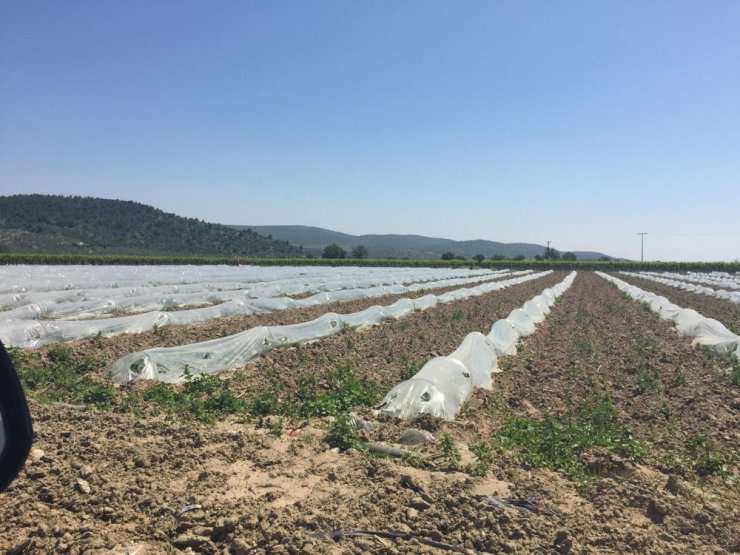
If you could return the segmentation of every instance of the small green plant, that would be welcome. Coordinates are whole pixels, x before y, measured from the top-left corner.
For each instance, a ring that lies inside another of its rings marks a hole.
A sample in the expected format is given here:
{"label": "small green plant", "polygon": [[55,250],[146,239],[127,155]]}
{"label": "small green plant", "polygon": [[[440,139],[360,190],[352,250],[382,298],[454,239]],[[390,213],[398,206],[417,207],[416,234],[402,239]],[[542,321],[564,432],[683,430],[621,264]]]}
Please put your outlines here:
{"label": "small green plant", "polygon": [[591,342],[587,339],[580,337],[575,339],[574,344],[576,348],[582,356],[588,356],[592,355],[594,350]]}
{"label": "small green plant", "polygon": [[689,439],[687,445],[692,458],[691,464],[695,472],[701,476],[716,475],[726,478],[731,476],[730,468],[733,461],[733,457],[719,451],[709,440],[705,434],[697,433]]}
{"label": "small green plant", "polygon": [[411,378],[419,371],[420,367],[419,363],[416,362],[409,359],[406,355],[401,355],[401,361],[402,367],[399,374],[400,381],[405,381]]}
{"label": "small green plant", "polygon": [[250,400],[247,407],[249,413],[256,416],[264,416],[282,414],[284,409],[281,399],[282,386],[280,382],[273,380],[269,388],[263,390]]}
{"label": "small green plant", "polygon": [[587,322],[591,319],[591,315],[584,305],[580,305],[576,311],[575,318],[579,323],[583,323]]}
{"label": "small green plant", "polygon": [[273,436],[278,438],[282,436],[284,426],[284,422],[282,417],[272,421],[271,426],[269,430],[269,434]]}
{"label": "small green plant", "polygon": [[682,365],[678,365],[674,368],[673,375],[671,381],[671,387],[675,388],[681,386],[686,385],[687,381],[684,369]]}
{"label": "small green plant", "polygon": [[672,412],[669,405],[663,397],[656,406],[655,405],[652,411],[652,415],[655,419],[659,420],[663,420],[667,422],[670,420]]}
{"label": "small green plant", "polygon": [[339,414],[331,424],[323,441],[333,448],[338,448],[341,452],[351,448],[361,450],[365,450],[365,445],[357,430],[352,423],[351,419],[348,414]]}
{"label": "small green plant", "polygon": [[494,461],[494,452],[489,443],[483,442],[477,444],[473,444],[469,446],[469,449],[475,458],[475,462],[469,465],[466,470],[470,474],[482,476],[486,475],[490,470],[490,468]]}
{"label": "small green plant", "polygon": [[730,379],[735,386],[740,386],[740,360],[733,357],[731,360]]}
{"label": "small green plant", "polygon": [[637,369],[636,384],[636,390],[639,395],[650,391],[657,392],[661,390],[661,384],[658,371],[649,364],[640,365]]}
{"label": "small green plant", "polygon": [[512,370],[514,366],[514,359],[510,356],[504,356],[506,357],[501,357],[497,359],[497,365],[499,369],[505,372]]}
{"label": "small green plant", "polygon": [[457,470],[459,467],[461,459],[461,453],[456,445],[453,437],[448,433],[447,433],[442,436],[440,444],[442,459],[446,469],[451,470]]}

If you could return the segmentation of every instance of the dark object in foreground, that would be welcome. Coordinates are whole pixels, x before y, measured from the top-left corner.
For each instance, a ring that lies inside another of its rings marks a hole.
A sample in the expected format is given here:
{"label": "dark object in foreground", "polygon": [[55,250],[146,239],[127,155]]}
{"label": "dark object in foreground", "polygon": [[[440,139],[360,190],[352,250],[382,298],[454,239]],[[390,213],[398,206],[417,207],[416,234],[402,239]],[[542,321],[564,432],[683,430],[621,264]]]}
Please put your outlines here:
{"label": "dark object in foreground", "polygon": [[5,491],[23,466],[31,447],[33,433],[30,416],[26,399],[11,360],[4,347],[0,341],[0,491]]}
{"label": "dark object in foreground", "polygon": [[[505,498],[483,495],[475,495],[474,498],[489,505],[511,508],[521,512],[529,512],[534,513],[542,509],[536,499],[514,498]],[[546,508],[542,511],[546,514],[550,514],[553,512],[550,509]]]}

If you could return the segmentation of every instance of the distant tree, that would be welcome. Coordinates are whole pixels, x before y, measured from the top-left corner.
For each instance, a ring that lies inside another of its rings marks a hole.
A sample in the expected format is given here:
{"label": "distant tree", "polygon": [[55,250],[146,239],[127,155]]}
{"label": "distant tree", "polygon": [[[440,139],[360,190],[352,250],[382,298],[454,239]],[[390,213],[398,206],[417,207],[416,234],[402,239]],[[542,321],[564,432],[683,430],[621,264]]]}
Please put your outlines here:
{"label": "distant tree", "polygon": [[491,258],[491,260],[495,261],[499,261],[506,260],[506,258],[504,255],[498,254],[497,255],[493,255]]}
{"label": "distant tree", "polygon": [[542,261],[544,260],[544,256],[542,255],[535,255],[535,257],[534,257],[536,261]]}
{"label": "distant tree", "polygon": [[368,258],[368,250],[365,246],[361,244],[354,247],[351,252],[351,258],[356,259],[364,259]]}
{"label": "distant tree", "polygon": [[331,243],[325,247],[321,258],[328,259],[342,259],[346,257],[346,251],[339,246],[335,243]]}
{"label": "distant tree", "polygon": [[484,255],[480,254],[476,254],[473,258],[472,256],[473,260],[474,260],[479,264],[485,259]]}
{"label": "distant tree", "polygon": [[515,261],[521,261],[525,260],[525,256],[520,254],[518,255],[517,255],[512,259]]}
{"label": "distant tree", "polygon": [[609,257],[607,256],[603,256],[599,258],[599,261],[610,261],[613,260]]}
{"label": "distant tree", "polygon": [[572,252],[568,251],[562,254],[562,260],[572,261],[576,261],[577,260],[577,256]]}
{"label": "distant tree", "polygon": [[453,252],[449,251],[442,253],[441,258],[443,260],[451,260],[455,258],[455,254]]}
{"label": "distant tree", "polygon": [[560,258],[560,254],[554,249],[547,247],[549,248],[545,248],[544,259],[549,260],[559,260]]}

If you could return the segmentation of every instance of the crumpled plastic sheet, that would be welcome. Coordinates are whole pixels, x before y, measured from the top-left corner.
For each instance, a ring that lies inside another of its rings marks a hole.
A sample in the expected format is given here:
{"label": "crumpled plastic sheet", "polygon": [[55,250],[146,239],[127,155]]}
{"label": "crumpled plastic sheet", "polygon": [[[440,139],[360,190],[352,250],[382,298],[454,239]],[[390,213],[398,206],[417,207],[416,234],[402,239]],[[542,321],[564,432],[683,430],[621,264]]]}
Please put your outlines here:
{"label": "crumpled plastic sheet", "polygon": [[[236,367],[274,348],[322,338],[337,333],[344,329],[369,326],[390,318],[400,318],[416,310],[424,310],[436,304],[456,301],[459,296],[446,293],[438,296],[429,295],[416,299],[401,299],[388,306],[374,306],[359,312],[345,315],[329,313],[309,322],[284,326],[257,327],[228,337],[187,345],[165,348],[155,348],[127,355],[114,362],[106,369],[106,373],[118,382],[127,382],[140,378],[153,379],[173,383],[184,381],[187,372],[192,375],[203,374],[213,374]],[[502,281],[484,283],[472,288],[464,288],[466,298],[483,294],[542,277],[552,272],[531,273]]]}
{"label": "crumpled plastic sheet", "polygon": [[498,371],[497,356],[516,354],[516,345],[519,338],[534,332],[534,323],[530,312],[537,318],[547,313],[558,297],[569,288],[577,273],[572,271],[563,281],[527,302],[524,308],[513,310],[508,317],[494,323],[487,337],[476,331],[468,334],[459,347],[449,355],[431,359],[411,378],[397,385],[388,392],[379,406],[379,410],[401,418],[412,418],[422,414],[428,414],[448,420],[452,420],[472,394],[474,388],[479,387],[488,389],[492,387],[491,374]]}
{"label": "crumpled plastic sheet", "polygon": [[[450,278],[407,285],[379,286],[332,292],[321,292],[299,300],[283,297],[248,299],[244,297],[206,307],[177,311],[154,311],[120,317],[84,320],[5,320],[4,313],[0,313],[0,340],[7,345],[30,348],[58,342],[82,339],[100,334],[106,337],[124,333],[138,333],[152,329],[154,325],[159,326],[194,324],[225,317],[256,314],[295,308],[316,306],[342,300],[369,298],[402,292],[414,292],[441,287],[446,287],[464,284],[485,282],[505,276],[528,275],[530,271],[478,275],[467,278]],[[441,302],[454,298],[457,293],[451,291]],[[404,310],[403,305],[389,310]]]}
{"label": "crumpled plastic sheet", "polygon": [[646,303],[663,319],[674,323],[678,334],[683,337],[692,337],[694,345],[705,345],[714,352],[722,356],[740,358],[740,337],[729,330],[719,321],[705,317],[693,309],[684,309],[670,302],[666,298],[644,290],[629,284],[620,279],[601,272],[595,272],[615,285],[622,291],[635,300]]}
{"label": "crumpled plastic sheet", "polygon": [[[735,304],[740,304],[740,291],[730,291],[723,289],[715,289],[702,285],[661,276],[646,272],[623,272],[619,274],[645,279],[680,289],[713,297],[725,300]],[[720,280],[712,279],[710,281],[718,285],[722,285],[726,287],[734,287],[734,282],[727,280]]]}

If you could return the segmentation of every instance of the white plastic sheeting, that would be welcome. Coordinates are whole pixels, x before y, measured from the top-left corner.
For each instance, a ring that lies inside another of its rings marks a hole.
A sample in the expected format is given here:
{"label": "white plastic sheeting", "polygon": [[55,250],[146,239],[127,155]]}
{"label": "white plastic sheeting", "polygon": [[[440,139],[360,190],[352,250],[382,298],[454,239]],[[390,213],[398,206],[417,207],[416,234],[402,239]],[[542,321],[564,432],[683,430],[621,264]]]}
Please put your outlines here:
{"label": "white plastic sheeting", "polygon": [[[460,278],[469,279],[479,276],[499,275],[508,271],[482,271],[417,268],[370,269],[360,276],[355,268],[337,270],[322,268],[305,268],[297,275],[293,272],[287,275],[274,271],[275,277],[269,281],[248,279],[257,267],[216,269],[209,272],[193,266],[195,273],[203,273],[201,281],[161,284],[162,279],[153,279],[146,283],[129,278],[124,280],[125,286],[99,287],[111,273],[108,267],[103,267],[99,282],[92,288],[68,288],[66,284],[67,276],[59,277],[58,290],[48,290],[50,278],[37,277],[47,286],[43,291],[28,290],[23,283],[32,288],[34,282],[21,267],[17,267],[15,273],[0,269],[0,278],[9,282],[17,281],[11,293],[0,293],[0,307],[7,312],[1,315],[3,319],[29,317],[76,319],[103,316],[114,310],[141,312],[197,304],[221,302],[234,299],[286,296],[404,284]],[[119,267],[120,278],[133,271],[137,275],[141,268]],[[154,276],[158,276],[158,267],[150,267]],[[256,277],[266,277],[263,271],[257,271]],[[172,282],[178,276],[172,276],[167,279]],[[14,309],[19,310],[16,314],[9,313]],[[71,285],[81,285],[76,281]]]}
{"label": "white plastic sheeting", "polygon": [[476,331],[468,334],[460,346],[448,356],[434,358],[427,362],[418,373],[411,378],[397,385],[383,398],[379,410],[401,418],[412,418],[422,414],[428,414],[450,420],[454,419],[461,407],[470,397],[475,387],[492,388],[491,373],[497,372],[497,357],[506,354],[515,354],[518,339],[534,332],[534,320],[541,322],[557,298],[569,288],[577,273],[572,271],[563,281],[527,302],[523,308],[513,310],[507,318],[494,323],[487,337]]}
{"label": "white plastic sheeting", "polygon": [[[490,270],[364,267],[342,266],[205,266],[191,265],[126,266],[10,265],[0,267],[0,295],[99,289],[143,289],[156,287],[187,291],[186,286],[210,283],[219,288],[234,289],[306,281],[312,282],[317,278],[329,281],[333,279],[348,280],[353,279],[363,282],[377,278],[386,279],[390,275],[416,276],[424,274],[435,276],[429,279],[443,279],[447,277],[465,277],[474,275],[491,274]],[[410,276],[405,282],[421,280]]]}
{"label": "white plastic sheeting", "polygon": [[175,383],[185,380],[185,370],[192,374],[213,374],[239,366],[277,347],[318,339],[337,333],[346,328],[370,326],[389,318],[400,318],[416,310],[423,310],[440,303],[445,303],[480,295],[539,278],[552,272],[548,271],[535,274],[531,273],[502,281],[484,283],[475,287],[456,290],[439,295],[427,295],[418,299],[400,299],[388,307],[375,306],[356,313],[345,315],[328,313],[312,321],[294,325],[258,327],[228,337],[187,345],[168,348],[155,348],[127,355],[111,364],[106,370],[107,374],[120,383],[142,378]]}
{"label": "white plastic sheeting", "polygon": [[[729,291],[722,289],[715,289],[702,285],[661,276],[646,272],[620,272],[620,274],[645,279],[687,291],[693,292],[726,300],[736,304],[740,304],[740,291]],[[729,287],[729,282],[725,282],[724,285]]]}
{"label": "white plastic sheeting", "polygon": [[723,287],[731,289],[740,289],[740,277],[736,274],[730,274],[726,272],[711,272],[707,273],[697,272],[678,273],[672,272],[641,272],[645,274],[677,280]]}
{"label": "white plastic sheeting", "polygon": [[601,272],[595,272],[611,282],[633,299],[645,303],[664,320],[673,322],[680,337],[693,337],[693,344],[705,345],[721,356],[740,358],[740,336],[733,333],[717,320],[705,317],[693,309],[684,309],[670,302],[666,298],[644,290],[629,284],[617,278]]}
{"label": "white plastic sheeting", "polygon": [[[481,275],[472,275],[468,277],[454,277],[405,285],[399,284],[320,292],[306,298],[295,300],[288,297],[250,298],[235,299],[220,304],[194,309],[168,312],[156,311],[120,317],[86,320],[65,320],[7,319],[3,316],[9,312],[0,313],[0,339],[7,345],[30,348],[58,342],[83,339],[97,335],[110,336],[125,333],[138,333],[150,330],[155,326],[194,324],[225,317],[265,313],[273,311],[316,306],[333,302],[414,292],[486,281],[504,276],[524,275],[532,271],[522,271],[504,274],[491,272]],[[22,307],[15,310],[24,310],[29,307]]]}

